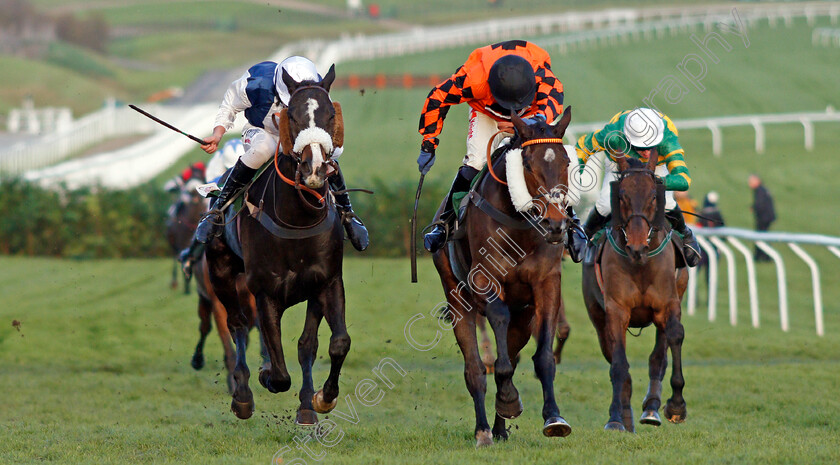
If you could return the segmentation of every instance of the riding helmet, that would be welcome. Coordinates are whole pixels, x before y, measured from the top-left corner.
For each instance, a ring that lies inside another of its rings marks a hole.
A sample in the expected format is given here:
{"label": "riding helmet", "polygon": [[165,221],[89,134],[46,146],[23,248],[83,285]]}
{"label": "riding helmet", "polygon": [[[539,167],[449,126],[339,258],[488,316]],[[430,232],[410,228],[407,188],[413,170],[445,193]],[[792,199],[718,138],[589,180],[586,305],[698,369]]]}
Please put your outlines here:
{"label": "riding helmet", "polygon": [[660,144],[664,137],[664,124],[662,116],[654,110],[649,108],[636,108],[629,113],[625,118],[623,131],[627,139],[631,146],[639,148],[647,148],[656,146]]}
{"label": "riding helmet", "polygon": [[319,82],[322,78],[312,61],[304,57],[298,56],[291,56],[280,62],[275,70],[274,80],[277,93],[280,100],[284,106],[288,106],[290,95],[287,87],[282,78],[282,70],[284,69],[296,82],[311,81]]}
{"label": "riding helmet", "polygon": [[530,106],[533,102],[536,90],[536,80],[534,70],[530,63],[524,58],[517,55],[505,55],[495,61],[489,72],[488,83],[492,96],[505,109],[517,112]]}

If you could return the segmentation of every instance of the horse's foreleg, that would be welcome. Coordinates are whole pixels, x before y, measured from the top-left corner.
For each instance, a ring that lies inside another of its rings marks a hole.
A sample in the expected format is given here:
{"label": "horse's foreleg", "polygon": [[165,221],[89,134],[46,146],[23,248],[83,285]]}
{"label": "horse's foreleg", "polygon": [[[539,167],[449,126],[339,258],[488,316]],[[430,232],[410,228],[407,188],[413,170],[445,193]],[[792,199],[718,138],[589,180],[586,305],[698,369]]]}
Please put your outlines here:
{"label": "horse's foreleg", "polygon": [[570,326],[566,318],[564,301],[561,296],[558,317],[558,322],[556,332],[556,343],[553,355],[555,364],[561,364],[561,359],[562,351],[566,341],[568,339],[570,332]]}
{"label": "horse's foreleg", "polygon": [[[611,356],[610,378],[613,390],[613,396],[609,411],[610,417],[605,427],[606,430],[615,430],[626,431],[625,418],[626,417],[624,402],[630,399],[632,386],[629,371],[629,363],[626,356],[626,332],[629,322],[629,310],[620,307],[617,303],[609,301],[606,304],[606,325],[605,329],[606,347]],[[632,427],[632,417],[629,423]]]}
{"label": "horse's foreleg", "polygon": [[205,361],[203,351],[207,336],[212,329],[211,318],[211,302],[202,296],[199,296],[198,309],[198,315],[200,319],[199,332],[199,340],[197,344],[191,361],[191,365],[195,370],[199,370],[204,367]]}
{"label": "horse's foreleg", "polygon": [[560,414],[554,394],[554,382],[556,370],[555,358],[552,349],[552,344],[556,334],[557,322],[560,318],[561,305],[559,281],[553,282],[547,282],[535,288],[535,323],[537,346],[535,353],[532,358],[536,374],[540,381],[543,393],[543,404],[542,415],[544,420],[543,435],[550,437],[565,437],[571,433],[571,427]]}
{"label": "horse's foreleg", "polygon": [[318,329],[323,316],[322,309],[322,304],[315,299],[310,299],[307,304],[306,317],[303,331],[298,341],[298,358],[302,371],[302,383],[299,395],[300,405],[297,412],[296,423],[300,425],[312,425],[317,423],[317,413],[326,413],[334,408],[335,404],[324,406],[315,401],[316,406],[313,406],[313,397],[315,393],[312,376],[312,366],[315,360],[318,346]]}
{"label": "horse's foreleg", "polygon": [[[522,311],[512,315],[507,334],[508,348],[508,354],[510,355],[514,373],[518,365],[520,352],[532,337],[530,325],[531,313]],[[492,432],[494,439],[508,439],[508,433],[505,424],[505,419],[496,413]]]}
{"label": "horse's foreleg", "polygon": [[668,399],[664,412],[668,420],[672,422],[677,423],[684,421],[687,415],[686,404],[682,395],[684,384],[681,359],[681,348],[684,338],[684,329],[679,318],[679,303],[674,311],[666,324],[665,333],[668,345],[671,351],[672,359],[672,370],[671,377],[672,397]]}
{"label": "horse's foreleg", "polygon": [[507,304],[494,294],[489,300],[485,308],[487,319],[494,332],[497,348],[497,359],[494,366],[494,373],[497,386],[496,403],[496,411],[503,419],[513,419],[519,416],[523,409],[519,394],[512,382],[514,370],[508,349],[508,333],[511,317]]}
{"label": "horse's foreleg", "polygon": [[289,390],[291,386],[291,379],[286,367],[281,337],[281,316],[285,308],[284,304],[262,292],[255,294],[258,310],[259,324],[261,337],[267,347],[270,361],[269,365],[263,364],[260,369],[259,381],[266,389],[273,393],[284,392]]}
{"label": "horse's foreleg", "polygon": [[[473,312],[462,313],[462,318],[459,318],[453,328],[454,335],[464,358],[464,377],[467,388],[473,400],[476,420],[475,426],[476,447],[491,446],[493,442],[490,426],[487,419],[485,405],[486,383],[486,371],[479,352],[476,330],[476,320],[477,314]],[[448,305],[453,305],[455,299],[451,299]]]}
{"label": "horse's foreleg", "polygon": [[321,391],[317,394],[318,398],[317,402],[327,406],[334,405],[339,393],[338,382],[342,365],[350,348],[351,340],[346,328],[345,315],[345,298],[343,280],[340,276],[335,278],[330,288],[321,294],[323,311],[324,316],[331,330],[330,342],[328,351],[330,356],[331,362],[330,372]]}
{"label": "horse's foreleg", "polygon": [[643,412],[640,423],[658,426],[662,423],[658,413],[661,403],[662,379],[663,381],[667,363],[667,344],[664,329],[658,327],[656,331],[656,340],[655,345],[649,359],[649,387],[642,406]]}

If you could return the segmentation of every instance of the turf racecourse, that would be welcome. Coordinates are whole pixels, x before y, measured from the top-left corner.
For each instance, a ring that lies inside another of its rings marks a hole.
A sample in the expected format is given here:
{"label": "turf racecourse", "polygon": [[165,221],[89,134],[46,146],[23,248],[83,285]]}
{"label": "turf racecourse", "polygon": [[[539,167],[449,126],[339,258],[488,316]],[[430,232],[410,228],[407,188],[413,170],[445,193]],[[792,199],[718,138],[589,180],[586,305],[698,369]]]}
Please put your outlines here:
{"label": "turf racecourse", "polygon": [[[310,453],[328,464],[498,463],[838,463],[840,360],[840,316],[834,303],[827,305],[826,338],[815,338],[807,285],[791,285],[792,331],[780,332],[771,302],[762,306],[762,329],[751,329],[744,311],[736,328],[724,322],[710,323],[702,316],[684,317],[687,335],[684,350],[688,419],[685,424],[638,428],[638,435],[602,432],[610,396],[608,371],[579,298],[579,267],[567,264],[563,284],[573,330],[555,384],[562,413],[574,427],[571,437],[550,440],[541,436],[541,394],[529,359],[534,344],[529,345],[515,379],[525,405],[524,415],[512,423],[511,439],[486,450],[474,450],[472,405],[463,381],[462,362],[452,335],[445,332],[436,347],[423,353],[409,347],[402,329],[414,314],[431,312],[443,295],[428,256],[421,261],[420,284],[409,285],[407,260],[349,258],[345,266],[349,329],[353,342],[340,382],[342,391],[337,410],[349,413],[348,394],[355,408],[355,424],[333,413],[330,417],[337,425],[330,449],[309,440]],[[293,391],[272,396],[252,377],[257,407],[253,419],[238,421],[230,412],[220,358],[221,349],[215,333],[207,342],[207,368],[197,373],[188,364],[196,338],[195,297],[167,289],[169,260],[78,261],[3,257],[0,272],[0,384],[4,397],[0,409],[0,463],[182,463],[269,464],[277,451],[289,445],[284,463],[319,463],[295,446],[312,431],[292,425],[300,374],[294,346],[302,326],[301,308],[290,310],[284,319],[286,356],[293,376]],[[647,330],[628,344],[637,416],[646,386],[646,362],[654,332]],[[379,404],[367,407],[356,398],[354,388],[364,379],[376,379],[383,391]],[[391,390],[370,371],[387,356],[407,371],[404,377],[387,367],[384,372],[394,385]],[[416,322],[412,333],[418,342],[432,342],[437,327],[430,317]],[[322,325],[319,360],[315,368],[316,385],[325,380],[328,330]],[[838,289],[826,285],[826,302],[837,302]],[[253,375],[257,373],[256,350],[248,354]],[[495,389],[491,380],[488,399],[490,409]]]}

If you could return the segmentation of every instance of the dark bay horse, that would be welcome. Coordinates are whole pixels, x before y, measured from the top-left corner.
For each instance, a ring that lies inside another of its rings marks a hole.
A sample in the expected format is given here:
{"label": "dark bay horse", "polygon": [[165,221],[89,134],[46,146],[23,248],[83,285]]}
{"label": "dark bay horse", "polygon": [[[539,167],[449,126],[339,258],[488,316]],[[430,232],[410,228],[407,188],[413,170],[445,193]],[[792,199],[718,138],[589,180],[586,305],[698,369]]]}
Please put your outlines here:
{"label": "dark bay horse", "polygon": [[681,300],[687,285],[688,273],[684,266],[675,270],[678,250],[670,240],[672,232],[666,229],[664,213],[664,187],[654,174],[658,156],[653,155],[647,164],[626,157],[618,158],[619,178],[613,185],[612,227],[606,230],[607,239],[600,248],[600,277],[597,264],[584,264],[582,283],[585,304],[598,336],[603,355],[610,364],[610,374],[613,390],[612,402],[609,409],[610,417],[604,429],[634,432],[634,422],[631,404],[631,379],[625,349],[627,328],[643,328],[651,324],[656,326],[656,343],[649,359],[649,388],[642,406],[644,413],[639,422],[658,426],[661,422],[658,412],[661,404],[662,381],[667,367],[667,351],[669,347],[673,358],[671,378],[672,395],[665,407],[664,414],[671,422],[682,422],[686,417],[686,405],[682,394],[684,383],[681,365],[681,348],[685,331],[681,323]]}
{"label": "dark bay horse", "polygon": [[[528,126],[515,114],[512,118],[519,141],[492,164],[493,177],[487,176],[471,191],[463,228],[465,235],[433,255],[445,291],[455,336],[464,357],[466,385],[473,399],[476,417],[475,435],[477,446],[491,445],[494,438],[507,439],[505,420],[515,418],[524,410],[513,382],[516,357],[534,332],[537,342],[537,350],[533,357],[534,367],[543,389],[543,433],[547,436],[567,436],[572,429],[561,416],[554,395],[555,365],[551,344],[559,321],[563,319],[560,293],[561,263],[569,223],[565,210],[569,160],[561,139],[572,118],[569,107],[555,126],[540,121]],[[479,315],[485,316],[495,334],[498,350],[493,372],[497,386],[494,427],[491,431],[485,412],[486,377],[476,337],[476,323]],[[462,282],[455,269],[461,261],[457,254],[463,255],[469,273]],[[526,211],[532,214],[532,220],[524,220]]]}
{"label": "dark bay horse", "polygon": [[[214,320],[223,348],[223,361],[228,373],[227,384],[229,392],[233,394],[233,374],[236,356],[230,332],[227,325],[227,313],[224,307],[218,299],[211,283],[206,260],[202,256],[193,268],[193,274],[196,279],[196,290],[198,297],[198,313],[200,321],[199,330],[199,339],[191,360],[191,366],[196,370],[201,370],[205,365],[204,348],[207,337],[212,329],[212,325]],[[241,275],[237,286],[238,292],[248,295],[246,312],[248,327],[250,329],[256,326],[257,318],[256,301],[245,286],[244,280]],[[260,343],[264,362],[269,360],[263,343]]]}
{"label": "dark bay horse", "polygon": [[[287,370],[281,340],[281,317],[286,309],[300,302],[307,301],[305,325],[298,341],[298,359],[302,368],[303,380],[296,423],[307,426],[317,423],[317,413],[327,413],[335,407],[339,391],[338,380],[341,368],[351,345],[345,322],[345,302],[342,268],[344,231],[325,182],[328,173],[328,160],[334,147],[343,145],[343,127],[329,96],[329,89],[336,75],[332,66],[321,82],[295,82],[284,70],[282,77],[291,95],[288,108],[277,115],[277,124],[283,153],[275,156],[274,165],[248,189],[246,200],[249,214],[240,214],[237,220],[242,255],[241,259],[221,237],[211,242],[205,253],[209,265],[210,279],[218,297],[228,311],[228,325],[233,334],[236,350],[232,411],[241,419],[250,418],[254,409],[253,395],[248,385],[250,373],[246,363],[247,317],[243,309],[248,308],[236,288],[237,276],[244,275],[245,284],[256,300],[260,328],[271,362],[260,367],[259,382],[272,393],[285,392],[291,388],[291,379]],[[322,318],[326,319],[332,333],[328,350],[331,362],[330,373],[321,390],[314,392],[312,370],[318,345],[317,333]]]}
{"label": "dark bay horse", "polygon": [[[179,198],[171,207],[172,211],[166,223],[166,237],[174,258],[170,287],[174,290],[177,286],[178,275],[181,274],[179,258],[180,252],[190,244],[199,220],[206,211],[207,207],[205,200],[198,193],[195,188],[203,182],[194,177],[179,188]],[[188,294],[190,290],[189,279],[184,279],[184,293]]]}

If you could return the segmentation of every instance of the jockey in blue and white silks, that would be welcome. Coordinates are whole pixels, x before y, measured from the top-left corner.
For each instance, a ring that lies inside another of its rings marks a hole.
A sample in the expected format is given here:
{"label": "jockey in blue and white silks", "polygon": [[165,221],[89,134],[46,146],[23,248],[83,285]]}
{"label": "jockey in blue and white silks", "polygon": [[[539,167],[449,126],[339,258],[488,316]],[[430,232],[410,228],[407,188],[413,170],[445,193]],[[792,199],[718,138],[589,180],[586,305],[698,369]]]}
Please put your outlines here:
{"label": "jockey in blue and white silks", "polygon": [[[319,81],[323,78],[309,59],[292,55],[278,64],[270,61],[262,62],[252,66],[238,79],[231,83],[224,95],[215,119],[213,133],[202,147],[207,153],[214,153],[225,133],[232,128],[236,115],[242,112],[247,121],[242,131],[242,147],[245,151],[234,165],[219,195],[215,201],[215,205],[223,205],[249,183],[259,168],[271,159],[277,149],[279,137],[278,129],[272,121],[272,115],[288,106],[291,96],[282,78],[283,69],[297,82],[310,81]],[[217,209],[212,208],[199,224],[192,245],[180,254],[185,274],[190,275],[192,265],[202,253],[205,244],[222,232],[216,225],[222,223],[223,213]],[[361,251],[368,247],[368,231],[352,211],[349,196],[346,192],[334,195],[338,208],[342,210],[345,228],[353,246]],[[346,189],[342,173],[338,170],[327,179],[333,191],[342,191]],[[343,153],[343,147],[335,147],[332,156],[333,161]]]}

